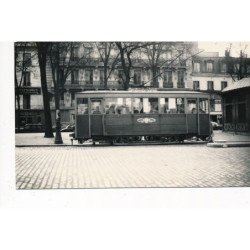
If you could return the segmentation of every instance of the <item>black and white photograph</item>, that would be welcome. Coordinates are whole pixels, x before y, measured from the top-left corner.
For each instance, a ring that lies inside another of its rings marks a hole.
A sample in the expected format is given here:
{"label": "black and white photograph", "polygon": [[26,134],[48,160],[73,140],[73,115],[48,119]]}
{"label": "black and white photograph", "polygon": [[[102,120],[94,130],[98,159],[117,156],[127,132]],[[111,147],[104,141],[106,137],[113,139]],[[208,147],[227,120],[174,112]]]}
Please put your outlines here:
{"label": "black and white photograph", "polygon": [[92,250],[202,250],[249,250],[250,197],[250,68],[249,1],[201,1],[197,0],[183,1],[138,1],[134,0],[56,1],[9,0],[1,2],[0,78],[0,249],[9,250],[81,249]]}
{"label": "black and white photograph", "polygon": [[250,187],[250,42],[142,42],[105,41],[103,42],[15,42],[15,103],[16,189],[121,188],[216,187]]}

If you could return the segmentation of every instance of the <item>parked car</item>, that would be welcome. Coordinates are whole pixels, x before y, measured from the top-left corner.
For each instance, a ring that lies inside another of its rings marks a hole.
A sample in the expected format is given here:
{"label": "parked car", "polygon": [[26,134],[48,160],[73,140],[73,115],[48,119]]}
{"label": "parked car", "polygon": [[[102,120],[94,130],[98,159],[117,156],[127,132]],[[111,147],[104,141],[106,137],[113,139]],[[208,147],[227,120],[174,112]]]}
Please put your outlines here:
{"label": "parked car", "polygon": [[20,128],[20,132],[44,132],[45,130],[44,125],[42,124],[25,124],[24,127]]}
{"label": "parked car", "polygon": [[214,130],[218,130],[222,129],[222,125],[217,123],[218,122],[215,122],[211,121],[211,122],[213,129]]}
{"label": "parked car", "polygon": [[73,132],[75,128],[75,126],[70,124],[68,125],[64,128],[61,129],[61,132]]}

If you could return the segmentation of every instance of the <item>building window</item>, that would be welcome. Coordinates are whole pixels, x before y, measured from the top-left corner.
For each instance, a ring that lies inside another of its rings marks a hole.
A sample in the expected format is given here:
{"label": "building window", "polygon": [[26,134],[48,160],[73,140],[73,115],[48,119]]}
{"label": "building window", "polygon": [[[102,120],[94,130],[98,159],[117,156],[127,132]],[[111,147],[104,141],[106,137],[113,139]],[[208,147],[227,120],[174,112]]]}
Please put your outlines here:
{"label": "building window", "polygon": [[30,109],[30,95],[23,95],[23,109]]}
{"label": "building window", "polygon": [[235,64],[234,65],[234,71],[235,73],[239,73],[240,65],[239,63]]}
{"label": "building window", "polygon": [[141,70],[134,70],[134,84],[141,84]]}
{"label": "building window", "polygon": [[79,71],[77,70],[75,70],[71,72],[71,83],[74,84],[78,84],[79,75]]}
{"label": "building window", "polygon": [[63,101],[64,101],[64,93],[61,93],[60,96],[60,100]]}
{"label": "building window", "polygon": [[165,71],[163,76],[164,84],[163,82],[165,88],[166,87],[170,87],[168,88],[173,87],[172,76],[172,71]]}
{"label": "building window", "polygon": [[210,111],[213,112],[215,111],[215,99],[210,99]]}
{"label": "building window", "polygon": [[71,94],[71,105],[74,106],[75,100],[75,93],[73,91]]}
{"label": "building window", "polygon": [[118,72],[118,83],[121,84],[122,84],[125,78],[125,75],[123,70],[119,69]]}
{"label": "building window", "polygon": [[30,72],[23,72],[23,86],[30,86],[31,85],[30,82]]}
{"label": "building window", "polygon": [[196,90],[200,90],[200,85],[199,81],[194,81],[193,84],[193,89]]}
{"label": "building window", "polygon": [[221,111],[222,106],[221,103],[221,99],[215,99],[215,111],[217,112],[221,112],[222,110]]}
{"label": "building window", "polygon": [[247,74],[250,74],[250,65],[247,65]]}
{"label": "building window", "polygon": [[104,70],[100,70],[100,84],[103,85],[104,85]]}
{"label": "building window", "polygon": [[194,62],[194,72],[198,73],[199,71],[200,73],[200,63],[198,62]]}
{"label": "building window", "polygon": [[221,72],[223,73],[227,73],[227,64],[226,63],[222,63],[221,66]]}
{"label": "building window", "polygon": [[91,69],[86,69],[85,72],[85,76],[86,84],[89,85],[93,85],[93,70]]}
{"label": "building window", "polygon": [[206,62],[206,72],[213,72],[213,65],[214,67],[213,63],[214,62]]}
{"label": "building window", "polygon": [[79,57],[78,56],[79,48],[77,47],[73,47],[72,52],[72,59],[75,60]]}
{"label": "building window", "polygon": [[207,82],[208,86],[207,89],[210,90],[214,90],[214,82],[213,81],[209,81]]}
{"label": "building window", "polygon": [[178,71],[178,80],[177,87],[180,88],[184,88],[184,71]]}
{"label": "building window", "polygon": [[221,84],[221,88],[222,90],[227,87],[227,81],[222,81]]}
{"label": "building window", "polygon": [[91,57],[91,54],[93,49],[90,47],[85,47],[84,50],[85,54],[87,57]]}
{"label": "building window", "polygon": [[31,65],[31,53],[23,53],[23,67],[25,68],[26,67],[30,67]]}
{"label": "building window", "polygon": [[225,122],[227,123],[231,123],[233,120],[233,105],[226,105],[225,109],[226,107],[226,113]]}
{"label": "building window", "polygon": [[168,50],[170,51],[166,51],[166,59],[169,60],[172,58],[172,51]]}

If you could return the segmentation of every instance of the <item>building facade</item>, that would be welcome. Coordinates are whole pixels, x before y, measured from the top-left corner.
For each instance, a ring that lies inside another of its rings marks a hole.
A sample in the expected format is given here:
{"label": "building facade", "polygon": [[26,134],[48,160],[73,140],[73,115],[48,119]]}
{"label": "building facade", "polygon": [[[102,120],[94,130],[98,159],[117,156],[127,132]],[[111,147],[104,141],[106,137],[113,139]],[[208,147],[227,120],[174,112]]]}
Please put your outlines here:
{"label": "building facade", "polygon": [[224,89],[222,94],[223,100],[223,118],[224,116],[223,125],[223,130],[233,132],[245,132],[250,133],[250,78],[244,78],[240,80],[229,86]]}
{"label": "building facade", "polygon": [[193,90],[206,92],[210,93],[210,108],[211,120],[220,124],[222,124],[222,102],[221,93],[224,88],[233,83],[233,79],[227,72],[227,63],[225,57],[219,57],[219,52],[203,52],[193,57],[193,69],[192,76],[193,86]]}
{"label": "building facade", "polygon": [[[110,43],[74,43],[72,48],[60,59],[60,66],[63,73],[67,72],[63,86],[60,86],[60,98],[61,120],[62,124],[74,123],[75,93],[87,90],[120,90],[124,89],[123,83],[124,77],[124,69],[119,58],[119,51],[117,47]],[[130,78],[129,87],[165,89],[192,89],[192,55],[198,51],[197,43],[191,42],[173,42],[171,43],[160,43],[150,44],[145,47],[139,47],[132,53],[131,58]],[[31,43],[28,44],[20,43],[15,45],[16,63],[16,94],[16,100],[19,95],[20,100],[18,105],[16,101],[16,110],[19,110],[19,114],[15,118],[20,120],[21,125],[28,123],[44,123],[43,110],[43,103],[38,60],[35,48]],[[50,105],[53,125],[55,125],[55,110],[54,85],[50,61],[48,60],[46,72],[48,89],[51,94]]]}
{"label": "building facade", "polygon": [[[129,88],[179,89],[184,89],[207,92],[210,94],[210,106],[211,120],[222,124],[223,120],[222,113],[222,99],[221,94],[223,89],[233,84],[233,79],[232,75],[228,73],[228,63],[225,57],[220,57],[217,52],[204,52],[200,53],[198,49],[198,43],[194,42],[170,42],[166,43],[150,43],[145,46],[140,45],[131,53],[130,58],[124,61],[127,66],[131,63],[129,70]],[[72,123],[74,123],[75,105],[75,93],[88,90],[120,90],[124,89],[125,70],[120,55],[120,51],[114,42],[100,42],[96,43],[92,42],[63,43],[63,48],[59,56],[59,77],[63,79],[59,89],[60,93],[60,101],[61,119],[62,125]],[[15,74],[16,100],[16,125],[18,122],[21,126],[28,123],[40,123],[44,124],[43,102],[39,66],[35,44],[29,43],[16,43],[15,48],[15,57],[16,61]],[[48,57],[46,70],[48,90],[50,94],[50,103],[52,122],[55,127],[55,91],[52,70],[52,62]],[[135,45],[132,43],[127,43],[128,49]],[[236,68],[239,62],[237,58],[234,59]],[[250,71],[250,67],[245,70]]]}

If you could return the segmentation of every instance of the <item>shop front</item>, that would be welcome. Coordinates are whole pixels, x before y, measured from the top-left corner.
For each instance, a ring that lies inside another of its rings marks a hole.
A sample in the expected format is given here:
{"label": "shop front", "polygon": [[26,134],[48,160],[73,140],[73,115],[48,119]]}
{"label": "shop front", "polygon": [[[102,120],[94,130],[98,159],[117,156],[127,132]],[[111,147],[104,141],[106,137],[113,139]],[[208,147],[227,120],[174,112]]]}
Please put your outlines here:
{"label": "shop front", "polygon": [[245,78],[227,87],[223,91],[223,117],[224,115],[223,127],[224,131],[239,132],[250,132],[250,78]]}

